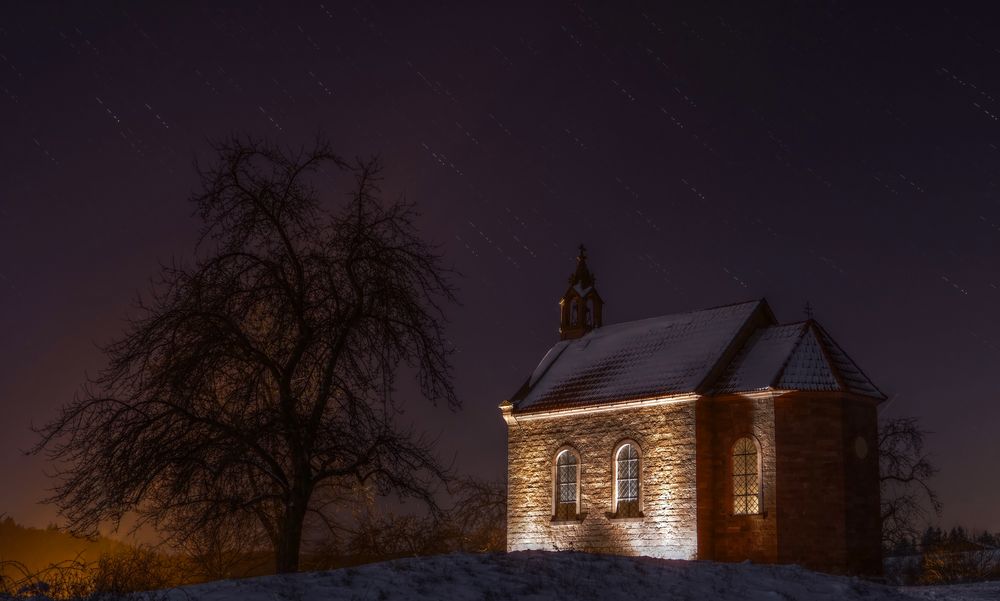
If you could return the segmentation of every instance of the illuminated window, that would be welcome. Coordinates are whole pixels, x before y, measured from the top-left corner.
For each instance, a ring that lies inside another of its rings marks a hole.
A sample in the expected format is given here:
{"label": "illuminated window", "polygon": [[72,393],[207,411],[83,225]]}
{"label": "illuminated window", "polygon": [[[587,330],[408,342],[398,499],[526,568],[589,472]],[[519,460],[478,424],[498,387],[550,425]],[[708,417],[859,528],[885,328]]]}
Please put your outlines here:
{"label": "illuminated window", "polygon": [[760,514],[761,497],[760,472],[759,454],[756,443],[749,437],[737,439],[733,447],[733,512],[737,515]]}
{"label": "illuminated window", "polygon": [[615,459],[615,514],[619,517],[630,517],[639,515],[639,487],[640,461],[637,448],[632,443],[625,443],[619,447]]}
{"label": "illuminated window", "polygon": [[578,512],[579,461],[577,457],[572,451],[564,450],[557,455],[555,475],[555,518],[560,519],[575,519]]}

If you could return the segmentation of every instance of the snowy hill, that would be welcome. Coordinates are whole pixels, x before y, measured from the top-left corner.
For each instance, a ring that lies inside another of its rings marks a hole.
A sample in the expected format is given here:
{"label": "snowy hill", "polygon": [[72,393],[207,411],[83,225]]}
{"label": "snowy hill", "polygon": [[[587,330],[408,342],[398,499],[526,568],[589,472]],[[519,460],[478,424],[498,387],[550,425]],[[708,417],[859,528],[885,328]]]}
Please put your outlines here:
{"label": "snowy hill", "polygon": [[171,591],[171,601],[270,601],[274,600],[305,601],[334,599],[375,600],[448,600],[491,601],[514,600],[564,600],[626,601],[663,599],[680,600],[764,601],[769,600],[833,600],[902,601],[918,599],[946,599],[958,601],[1000,599],[1000,582],[971,585],[900,590],[856,579],[820,574],[792,566],[775,566],[658,560],[577,553],[521,552],[508,554],[477,555],[461,554],[407,559],[330,571],[209,583]]}

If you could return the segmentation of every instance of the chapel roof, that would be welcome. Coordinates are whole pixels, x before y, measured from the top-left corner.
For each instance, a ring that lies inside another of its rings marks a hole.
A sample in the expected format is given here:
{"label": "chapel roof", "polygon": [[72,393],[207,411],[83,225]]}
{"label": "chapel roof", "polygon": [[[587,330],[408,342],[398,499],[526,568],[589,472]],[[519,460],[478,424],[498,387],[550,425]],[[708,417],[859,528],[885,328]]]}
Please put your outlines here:
{"label": "chapel roof", "polygon": [[810,320],[804,322],[760,328],[756,330],[717,382],[713,392],[719,394],[769,390],[796,391],[843,391],[883,400],[884,395],[817,322]]}
{"label": "chapel roof", "polygon": [[764,299],[600,327],[579,338],[555,343],[511,400],[514,413],[530,412],[684,394],[724,394],[770,390],[843,391],[878,399],[885,398],[850,358],[815,321],[779,326]]}

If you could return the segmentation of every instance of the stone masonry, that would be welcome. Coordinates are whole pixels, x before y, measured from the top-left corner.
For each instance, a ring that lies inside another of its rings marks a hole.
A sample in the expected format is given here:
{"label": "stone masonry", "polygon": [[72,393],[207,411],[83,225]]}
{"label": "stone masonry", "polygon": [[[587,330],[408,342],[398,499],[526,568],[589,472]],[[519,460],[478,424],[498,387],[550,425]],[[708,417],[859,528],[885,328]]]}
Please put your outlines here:
{"label": "stone masonry", "polygon": [[[510,551],[531,549],[560,550],[570,549],[693,560],[697,556],[695,402],[691,401],[583,415],[521,420],[508,426],[508,547]],[[640,507],[644,517],[615,519],[611,517],[614,480],[612,455],[620,442],[632,440],[640,450]],[[575,449],[580,457],[580,520],[553,521],[553,467],[557,451],[564,447]]]}

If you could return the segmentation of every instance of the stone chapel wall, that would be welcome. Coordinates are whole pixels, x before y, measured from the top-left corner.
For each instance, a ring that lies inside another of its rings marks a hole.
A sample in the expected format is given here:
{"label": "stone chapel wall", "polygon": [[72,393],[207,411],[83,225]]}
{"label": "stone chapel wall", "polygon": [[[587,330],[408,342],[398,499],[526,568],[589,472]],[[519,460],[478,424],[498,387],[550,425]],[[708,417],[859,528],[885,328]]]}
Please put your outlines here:
{"label": "stone chapel wall", "polygon": [[[508,550],[577,550],[693,560],[697,553],[695,402],[691,400],[647,407],[623,408],[541,419],[523,419],[508,425]],[[611,518],[614,485],[613,454],[619,442],[632,439],[641,449],[641,476],[640,495],[643,518]],[[553,464],[557,450],[569,445],[580,453],[580,505],[582,520],[553,522]]]}

